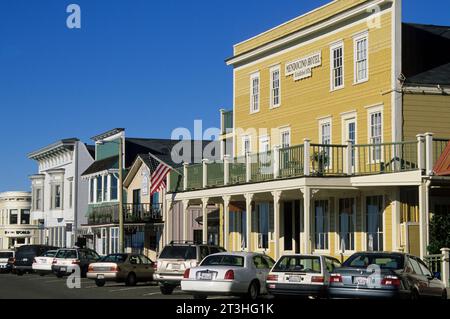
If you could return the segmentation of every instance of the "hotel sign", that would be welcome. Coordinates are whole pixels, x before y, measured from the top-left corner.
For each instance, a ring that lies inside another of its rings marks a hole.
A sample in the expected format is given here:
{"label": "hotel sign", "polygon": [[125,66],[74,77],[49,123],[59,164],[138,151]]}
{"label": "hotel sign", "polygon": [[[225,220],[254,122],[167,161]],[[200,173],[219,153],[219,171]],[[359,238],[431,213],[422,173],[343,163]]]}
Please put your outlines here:
{"label": "hotel sign", "polygon": [[321,66],[322,62],[321,51],[319,51],[307,56],[287,63],[285,69],[285,76],[287,77],[293,75],[294,81],[296,81],[311,77],[312,75],[312,69]]}

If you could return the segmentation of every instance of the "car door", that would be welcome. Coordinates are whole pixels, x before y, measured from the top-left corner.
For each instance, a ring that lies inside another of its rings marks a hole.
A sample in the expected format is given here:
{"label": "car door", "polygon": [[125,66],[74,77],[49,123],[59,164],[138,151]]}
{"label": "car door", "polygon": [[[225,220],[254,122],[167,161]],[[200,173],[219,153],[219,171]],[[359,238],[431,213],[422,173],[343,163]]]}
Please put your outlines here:
{"label": "car door", "polygon": [[261,291],[265,291],[266,278],[270,270],[269,265],[264,256],[260,255],[257,255],[253,257],[253,263],[255,267],[256,274],[256,278],[257,278],[260,284]]}
{"label": "car door", "polygon": [[427,294],[428,296],[437,297],[441,297],[442,295],[442,284],[440,280],[436,278],[435,277],[433,273],[432,273],[421,259],[417,258],[417,260],[424,276],[428,281]]}
{"label": "car door", "polygon": [[141,274],[142,280],[146,280],[149,281],[153,279],[154,268],[153,267],[153,262],[147,257],[143,255],[139,255],[139,256],[141,260]]}
{"label": "car door", "polygon": [[415,257],[411,256],[410,256],[408,261],[411,268],[412,268],[412,272],[410,273],[410,277],[413,281],[414,285],[417,289],[419,293],[419,295],[423,296],[427,296],[428,294],[428,280],[423,274],[420,266],[418,262]]}
{"label": "car door", "polygon": [[138,255],[137,255],[134,254],[129,256],[130,270],[130,272],[134,272],[138,280],[139,280],[142,275],[141,265],[141,261]]}

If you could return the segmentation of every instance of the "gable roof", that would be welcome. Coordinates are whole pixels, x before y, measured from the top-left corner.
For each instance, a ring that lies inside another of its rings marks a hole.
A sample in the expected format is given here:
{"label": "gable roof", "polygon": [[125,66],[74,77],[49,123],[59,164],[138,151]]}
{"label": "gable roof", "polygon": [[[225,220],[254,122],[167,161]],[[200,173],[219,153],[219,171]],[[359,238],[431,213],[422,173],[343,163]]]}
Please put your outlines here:
{"label": "gable roof", "polygon": [[432,69],[410,77],[405,80],[405,84],[416,85],[450,85],[450,63],[445,64]]}
{"label": "gable roof", "polygon": [[434,166],[433,171],[437,176],[450,176],[450,142],[449,142]]}
{"label": "gable roof", "polygon": [[450,26],[432,25],[427,24],[409,23],[402,23],[405,25],[413,27],[433,34],[450,40]]}

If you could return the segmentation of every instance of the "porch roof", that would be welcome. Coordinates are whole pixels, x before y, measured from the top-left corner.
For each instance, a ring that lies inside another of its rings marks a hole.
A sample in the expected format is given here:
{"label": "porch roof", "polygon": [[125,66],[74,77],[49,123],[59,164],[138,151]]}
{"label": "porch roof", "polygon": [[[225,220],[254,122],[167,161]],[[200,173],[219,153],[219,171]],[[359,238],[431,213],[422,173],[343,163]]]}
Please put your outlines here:
{"label": "porch roof", "polygon": [[435,175],[440,176],[450,176],[450,142],[449,142],[439,158],[436,163],[433,170]]}

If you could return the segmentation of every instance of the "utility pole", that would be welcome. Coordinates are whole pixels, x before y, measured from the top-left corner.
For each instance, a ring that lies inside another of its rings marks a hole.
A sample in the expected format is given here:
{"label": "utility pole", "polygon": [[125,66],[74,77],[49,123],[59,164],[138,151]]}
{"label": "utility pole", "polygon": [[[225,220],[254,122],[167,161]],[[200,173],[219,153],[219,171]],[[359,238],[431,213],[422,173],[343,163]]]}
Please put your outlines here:
{"label": "utility pole", "polygon": [[124,226],[123,203],[123,139],[121,135],[119,142],[119,159],[118,163],[119,169],[119,175],[118,173],[119,179],[119,232],[119,252],[124,253]]}

